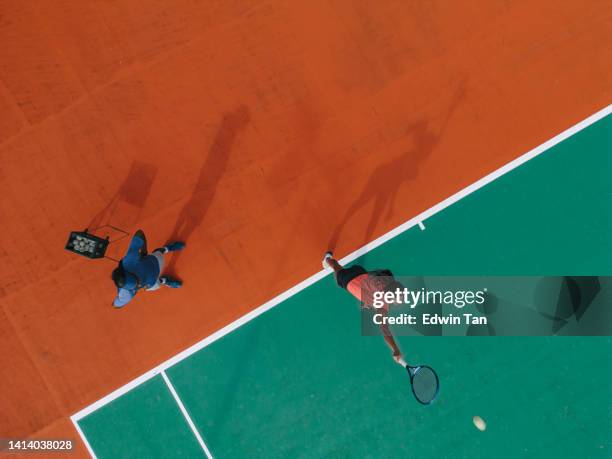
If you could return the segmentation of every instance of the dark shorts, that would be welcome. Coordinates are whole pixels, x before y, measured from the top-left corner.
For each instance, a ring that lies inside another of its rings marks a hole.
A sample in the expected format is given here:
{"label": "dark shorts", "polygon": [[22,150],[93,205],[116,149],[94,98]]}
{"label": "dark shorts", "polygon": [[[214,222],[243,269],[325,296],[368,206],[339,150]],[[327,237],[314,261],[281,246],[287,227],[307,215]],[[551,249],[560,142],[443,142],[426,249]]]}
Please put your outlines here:
{"label": "dark shorts", "polygon": [[364,268],[358,265],[354,265],[347,268],[342,269],[336,273],[336,280],[338,285],[342,288],[346,289],[350,281],[363,274],[366,274],[367,272]]}

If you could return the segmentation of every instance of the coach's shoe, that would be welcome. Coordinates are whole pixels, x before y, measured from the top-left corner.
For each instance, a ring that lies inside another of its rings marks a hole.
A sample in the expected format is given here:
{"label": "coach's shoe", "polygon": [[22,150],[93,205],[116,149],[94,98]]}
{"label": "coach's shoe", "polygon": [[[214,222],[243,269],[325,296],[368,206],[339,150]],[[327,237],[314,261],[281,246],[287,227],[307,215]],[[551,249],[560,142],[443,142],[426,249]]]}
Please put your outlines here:
{"label": "coach's shoe", "polygon": [[327,264],[327,260],[331,259],[333,257],[333,253],[331,251],[327,251],[324,256],[322,260],[322,265],[324,269],[331,269],[328,263]]}
{"label": "coach's shoe", "polygon": [[180,250],[184,249],[186,243],[178,241],[174,241],[174,242],[167,243],[164,247],[166,250],[166,252],[180,251]]}
{"label": "coach's shoe", "polygon": [[182,281],[179,280],[168,276],[164,276],[160,277],[160,284],[164,285],[171,288],[180,288],[182,285]]}

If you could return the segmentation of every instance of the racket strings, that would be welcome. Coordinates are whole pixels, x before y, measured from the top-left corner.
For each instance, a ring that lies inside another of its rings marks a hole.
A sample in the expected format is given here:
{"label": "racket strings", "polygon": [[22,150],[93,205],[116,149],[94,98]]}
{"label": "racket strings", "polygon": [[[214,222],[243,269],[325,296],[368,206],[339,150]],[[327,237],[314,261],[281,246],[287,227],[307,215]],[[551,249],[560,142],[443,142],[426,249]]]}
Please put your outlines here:
{"label": "racket strings", "polygon": [[412,377],[412,388],[415,396],[419,402],[426,404],[431,403],[435,398],[437,396],[439,383],[435,373],[430,367],[420,367],[415,370]]}

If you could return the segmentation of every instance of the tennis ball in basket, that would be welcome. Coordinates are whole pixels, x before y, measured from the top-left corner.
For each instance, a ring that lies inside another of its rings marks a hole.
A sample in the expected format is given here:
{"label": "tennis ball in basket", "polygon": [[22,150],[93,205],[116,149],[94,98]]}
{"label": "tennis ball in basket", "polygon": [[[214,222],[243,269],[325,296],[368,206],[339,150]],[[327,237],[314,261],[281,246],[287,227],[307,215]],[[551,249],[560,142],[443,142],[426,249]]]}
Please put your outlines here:
{"label": "tennis ball in basket", "polygon": [[485,431],[486,429],[486,424],[484,420],[480,417],[478,416],[474,416],[473,418],[473,422],[476,427],[477,428],[481,431]]}

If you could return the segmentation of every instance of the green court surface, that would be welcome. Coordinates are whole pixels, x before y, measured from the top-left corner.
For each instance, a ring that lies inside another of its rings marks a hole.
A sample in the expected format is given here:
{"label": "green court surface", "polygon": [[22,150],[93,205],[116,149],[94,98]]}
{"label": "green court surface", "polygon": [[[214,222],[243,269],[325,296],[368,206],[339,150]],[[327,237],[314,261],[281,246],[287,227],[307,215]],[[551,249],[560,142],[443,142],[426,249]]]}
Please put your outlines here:
{"label": "green court surface", "polygon": [[[360,333],[360,316],[353,298],[336,286],[329,275],[261,315],[164,370],[214,458],[475,458],[504,457],[611,458],[612,450],[612,337],[398,337],[408,362],[429,364],[437,370],[441,381],[440,398],[431,406],[420,406],[411,395],[405,371],[395,364],[381,337],[363,337]],[[425,229],[414,226],[356,260],[370,269],[388,267],[397,275],[612,275],[612,116],[609,115],[424,221]],[[162,377],[157,375],[76,421],[98,458],[145,457],[206,457]],[[475,414],[487,421],[487,431],[479,432],[471,422]]]}

